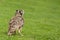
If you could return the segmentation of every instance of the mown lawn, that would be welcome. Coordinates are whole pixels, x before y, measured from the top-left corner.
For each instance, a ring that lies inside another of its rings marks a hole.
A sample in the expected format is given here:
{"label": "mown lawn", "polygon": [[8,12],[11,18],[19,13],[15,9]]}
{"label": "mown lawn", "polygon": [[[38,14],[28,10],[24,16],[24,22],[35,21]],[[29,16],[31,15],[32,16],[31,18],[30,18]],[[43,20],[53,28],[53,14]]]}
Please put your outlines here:
{"label": "mown lawn", "polygon": [[[0,40],[60,40],[60,0],[0,0]],[[8,24],[11,17],[14,16],[16,8],[17,9],[24,9],[25,12],[24,17],[25,22],[22,33],[25,35],[23,37],[21,36],[17,33],[16,35],[8,36],[7,34],[8,28]]]}

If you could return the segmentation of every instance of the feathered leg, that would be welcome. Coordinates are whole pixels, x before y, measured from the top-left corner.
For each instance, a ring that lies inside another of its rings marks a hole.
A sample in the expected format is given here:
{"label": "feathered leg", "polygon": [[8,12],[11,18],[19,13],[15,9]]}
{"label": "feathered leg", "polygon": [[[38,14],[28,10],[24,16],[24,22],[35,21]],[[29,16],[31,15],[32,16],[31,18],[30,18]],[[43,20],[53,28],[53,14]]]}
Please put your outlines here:
{"label": "feathered leg", "polygon": [[24,35],[21,33],[22,31],[22,28],[21,26],[18,30],[19,34],[22,36]]}

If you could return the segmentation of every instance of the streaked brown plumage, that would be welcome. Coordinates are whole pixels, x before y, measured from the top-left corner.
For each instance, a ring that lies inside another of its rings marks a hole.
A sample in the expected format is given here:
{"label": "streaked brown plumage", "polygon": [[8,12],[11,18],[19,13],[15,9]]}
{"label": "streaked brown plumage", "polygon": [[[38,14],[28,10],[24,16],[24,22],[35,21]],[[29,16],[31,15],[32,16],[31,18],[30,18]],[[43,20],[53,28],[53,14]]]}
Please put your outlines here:
{"label": "streaked brown plumage", "polygon": [[22,36],[21,31],[22,27],[24,23],[23,14],[24,14],[24,10],[16,10],[16,13],[14,17],[12,18],[11,19],[9,23],[8,35],[11,35],[16,32],[17,29],[18,31]]}

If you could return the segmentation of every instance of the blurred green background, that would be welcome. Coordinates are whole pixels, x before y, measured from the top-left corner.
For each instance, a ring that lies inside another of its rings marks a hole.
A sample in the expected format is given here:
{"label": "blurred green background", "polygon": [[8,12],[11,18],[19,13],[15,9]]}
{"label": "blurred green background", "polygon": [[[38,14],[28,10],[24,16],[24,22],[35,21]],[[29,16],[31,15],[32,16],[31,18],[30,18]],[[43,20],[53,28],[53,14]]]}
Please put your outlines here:
{"label": "blurred green background", "polygon": [[[0,40],[60,40],[60,0],[0,0]],[[16,35],[8,36],[7,34],[8,28],[9,24],[8,26],[10,18],[13,16],[14,16],[15,12],[17,9],[24,9],[25,12],[24,17],[25,25],[24,23],[23,31],[22,32],[24,36],[23,37],[18,34],[18,32]]]}

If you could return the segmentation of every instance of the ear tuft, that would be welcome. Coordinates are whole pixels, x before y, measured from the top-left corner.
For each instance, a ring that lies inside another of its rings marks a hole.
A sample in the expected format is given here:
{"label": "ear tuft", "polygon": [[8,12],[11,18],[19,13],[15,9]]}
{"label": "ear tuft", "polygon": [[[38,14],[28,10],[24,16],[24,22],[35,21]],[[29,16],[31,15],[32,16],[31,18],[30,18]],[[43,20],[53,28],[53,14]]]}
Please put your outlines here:
{"label": "ear tuft", "polygon": [[16,12],[18,11],[17,9]]}

